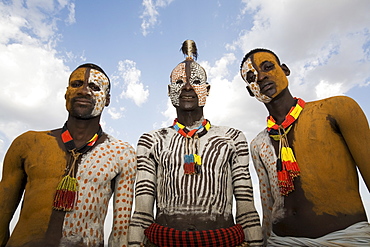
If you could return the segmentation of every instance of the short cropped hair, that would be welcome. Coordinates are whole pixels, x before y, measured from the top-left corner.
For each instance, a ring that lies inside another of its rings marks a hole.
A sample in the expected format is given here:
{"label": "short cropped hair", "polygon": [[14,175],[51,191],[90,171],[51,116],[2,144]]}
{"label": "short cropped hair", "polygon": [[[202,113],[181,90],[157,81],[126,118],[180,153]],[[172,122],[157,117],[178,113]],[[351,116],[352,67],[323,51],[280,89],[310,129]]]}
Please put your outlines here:
{"label": "short cropped hair", "polygon": [[240,70],[241,70],[244,62],[252,55],[259,52],[267,52],[272,54],[273,55],[274,55],[280,65],[280,61],[278,57],[275,53],[268,49],[262,48],[257,48],[255,49],[254,49],[248,52],[244,57],[242,61],[240,66]]}

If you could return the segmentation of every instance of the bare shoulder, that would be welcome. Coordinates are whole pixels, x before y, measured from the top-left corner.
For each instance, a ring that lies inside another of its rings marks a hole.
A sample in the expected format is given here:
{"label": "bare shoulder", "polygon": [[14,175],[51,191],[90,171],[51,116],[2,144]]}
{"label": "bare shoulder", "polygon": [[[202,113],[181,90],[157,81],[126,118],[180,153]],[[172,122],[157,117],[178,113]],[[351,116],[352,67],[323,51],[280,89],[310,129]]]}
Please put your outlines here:
{"label": "bare shoulder", "polygon": [[28,131],[23,133],[14,139],[14,142],[24,142],[35,141],[37,140],[50,138],[52,135],[51,136],[52,131],[48,130],[46,131]]}
{"label": "bare shoulder", "polygon": [[244,135],[242,131],[236,128],[228,126],[224,126],[212,125],[211,129],[208,131],[211,131],[219,134],[220,135],[228,135],[233,134]]}
{"label": "bare shoulder", "polygon": [[350,118],[352,117],[356,117],[356,115],[361,114],[363,115],[363,112],[361,108],[357,102],[353,99],[347,96],[333,96],[335,97],[331,97],[320,100],[315,101],[307,102],[305,108],[309,111],[316,111],[314,112],[320,111],[334,117],[336,116],[339,117],[346,117]]}
{"label": "bare shoulder", "polygon": [[107,138],[103,145],[105,145],[111,149],[116,149],[121,151],[128,152],[131,154],[135,154],[135,150],[131,144],[125,141],[117,139],[114,137],[108,134],[106,134]]}
{"label": "bare shoulder", "polygon": [[321,107],[323,106],[332,108],[333,107],[341,109],[344,105],[346,106],[350,106],[359,107],[359,106],[355,100],[347,96],[334,96],[332,97],[331,97],[315,101],[307,102],[307,106],[311,107],[313,106],[317,107]]}

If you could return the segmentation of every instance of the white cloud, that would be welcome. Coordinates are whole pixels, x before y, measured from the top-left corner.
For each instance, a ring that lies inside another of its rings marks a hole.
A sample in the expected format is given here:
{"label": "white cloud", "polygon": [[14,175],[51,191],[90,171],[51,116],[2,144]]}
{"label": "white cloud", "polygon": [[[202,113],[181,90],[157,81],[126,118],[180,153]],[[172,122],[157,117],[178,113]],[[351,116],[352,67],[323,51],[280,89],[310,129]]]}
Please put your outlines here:
{"label": "white cloud", "polygon": [[370,7],[367,0],[357,0],[353,1],[339,0],[334,4],[330,1],[277,1],[273,0],[257,1],[251,1],[243,0],[245,7],[243,11],[253,14],[253,28],[249,31],[242,31],[240,38],[232,44],[239,46],[244,53],[254,48],[263,47],[273,50],[290,68],[292,73],[290,77],[291,91],[295,92],[308,100],[317,99],[323,95],[330,95],[327,93],[316,94],[317,85],[322,81],[342,85],[339,90],[331,92],[330,96],[343,94],[356,85],[363,85],[369,82],[369,74],[370,60],[364,49],[370,38],[369,29],[370,18],[368,14]]}
{"label": "white cloud", "polygon": [[163,8],[170,4],[173,0],[156,0],[158,1],[152,0],[143,0],[142,4],[144,8],[143,14],[139,17],[142,19],[141,30],[142,28],[142,33],[145,37],[150,31],[148,30],[152,28],[160,21],[158,21],[159,11],[158,13],[158,8]]}
{"label": "white cloud", "polygon": [[170,126],[173,122],[174,119],[176,115],[176,111],[174,106],[172,104],[170,99],[168,97],[166,108],[163,112],[160,113],[167,119],[164,121],[159,125],[156,123],[153,125],[153,129],[157,129],[157,128]]}
{"label": "white cloud", "polygon": [[208,78],[223,78],[230,74],[229,73],[228,66],[237,60],[234,54],[233,53],[229,53],[227,54],[226,54],[221,58],[215,62],[215,66],[214,67],[210,66],[208,62],[200,62],[201,66],[203,66],[207,73]]}
{"label": "white cloud", "polygon": [[129,60],[125,60],[123,61],[119,61],[118,66],[118,76],[114,76],[113,78],[115,86],[119,85],[119,80],[122,79],[124,83],[120,86],[123,89],[120,95],[121,99],[123,97],[134,100],[135,104],[139,106],[146,102],[149,96],[149,90],[144,88],[144,85],[140,82],[141,72],[140,70],[136,68],[136,62]]}
{"label": "white cloud", "polygon": [[340,83],[330,83],[327,81],[322,80],[319,83],[315,88],[316,94],[318,98],[326,98],[335,95],[340,95],[342,91],[342,84]]}
{"label": "white cloud", "polygon": [[0,155],[1,160],[9,144],[17,135],[30,129],[37,130],[51,129],[60,127],[66,119],[66,114],[64,96],[66,86],[68,82],[69,68],[65,66],[63,60],[58,57],[55,45],[58,38],[56,22],[61,19],[60,13],[63,8],[68,5],[69,1],[51,1],[47,0],[29,1],[14,0],[16,1],[0,1],[0,65],[1,82],[0,99],[0,137],[2,144]]}
{"label": "white cloud", "polygon": [[[225,49],[234,53],[226,54],[213,64],[206,61],[200,62],[206,70],[211,87],[210,95],[204,109],[205,117],[210,119],[213,124],[233,126],[243,130],[249,141],[265,126],[265,120],[268,114],[264,105],[249,95],[239,74],[240,62],[245,53],[253,48],[264,47],[273,50],[291,70],[291,75],[289,76],[290,88],[294,96],[298,96],[308,101],[343,94],[356,85],[364,85],[369,83],[370,73],[370,61],[364,47],[369,47],[370,36],[369,31],[370,16],[368,14],[370,7],[366,0],[346,1],[337,0],[335,5],[327,1],[299,1],[267,0],[263,1],[245,0],[245,8],[240,14],[253,14],[253,27],[249,30],[242,30],[239,38],[233,42],[226,45]],[[168,105],[165,116],[173,117],[172,105]],[[238,48],[243,51],[242,55],[238,54]]]}
{"label": "white cloud", "polygon": [[71,24],[75,23],[76,22],[75,15],[75,5],[74,3],[70,3],[68,6],[69,14],[67,20],[66,18],[66,23]]}
{"label": "white cloud", "polygon": [[109,107],[111,108],[108,108],[107,112],[111,117],[111,118],[115,120],[118,119],[122,118],[123,116],[123,114],[124,108],[122,108],[118,109],[114,107]]}

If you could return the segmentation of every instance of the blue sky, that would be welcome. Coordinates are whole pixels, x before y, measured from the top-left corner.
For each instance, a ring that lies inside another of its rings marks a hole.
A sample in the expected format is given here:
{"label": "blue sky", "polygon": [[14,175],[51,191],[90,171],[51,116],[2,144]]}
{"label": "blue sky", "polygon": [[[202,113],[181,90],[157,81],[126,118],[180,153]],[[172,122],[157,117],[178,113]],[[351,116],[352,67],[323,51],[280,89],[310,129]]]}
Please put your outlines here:
{"label": "blue sky", "polygon": [[[51,0],[27,0],[19,1],[1,0],[0,5],[0,84],[0,161],[14,137],[28,130],[47,130],[61,127],[66,119],[64,96],[70,72],[81,63],[90,62],[100,65],[110,77],[112,82],[112,104],[103,112],[102,125],[106,132],[135,146],[140,135],[147,131],[171,124],[176,114],[166,94],[170,71],[185,58],[179,50],[184,39],[193,39],[197,44],[199,53],[198,62],[206,69],[211,90],[205,109],[205,116],[212,124],[232,126],[243,130],[249,141],[264,127],[267,111],[263,105],[249,96],[239,73],[240,62],[246,52],[259,46],[274,50],[293,73],[289,76],[291,92],[307,101],[338,95],[346,95],[355,99],[369,118],[370,110],[368,98],[370,91],[370,5],[368,0],[305,1],[283,0],[228,0],[210,1],[188,0],[99,1]],[[370,209],[370,195],[362,186],[368,212]]]}

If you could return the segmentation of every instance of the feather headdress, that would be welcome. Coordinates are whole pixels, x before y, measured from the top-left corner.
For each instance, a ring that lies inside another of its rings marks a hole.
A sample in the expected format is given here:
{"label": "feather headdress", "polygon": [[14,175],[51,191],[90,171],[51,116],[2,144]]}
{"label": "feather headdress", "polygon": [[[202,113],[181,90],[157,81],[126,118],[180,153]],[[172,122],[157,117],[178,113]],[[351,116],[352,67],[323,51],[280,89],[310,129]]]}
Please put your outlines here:
{"label": "feather headdress", "polygon": [[181,50],[184,55],[187,56],[186,59],[187,60],[197,60],[197,56],[198,56],[196,44],[193,40],[185,40],[182,45]]}

